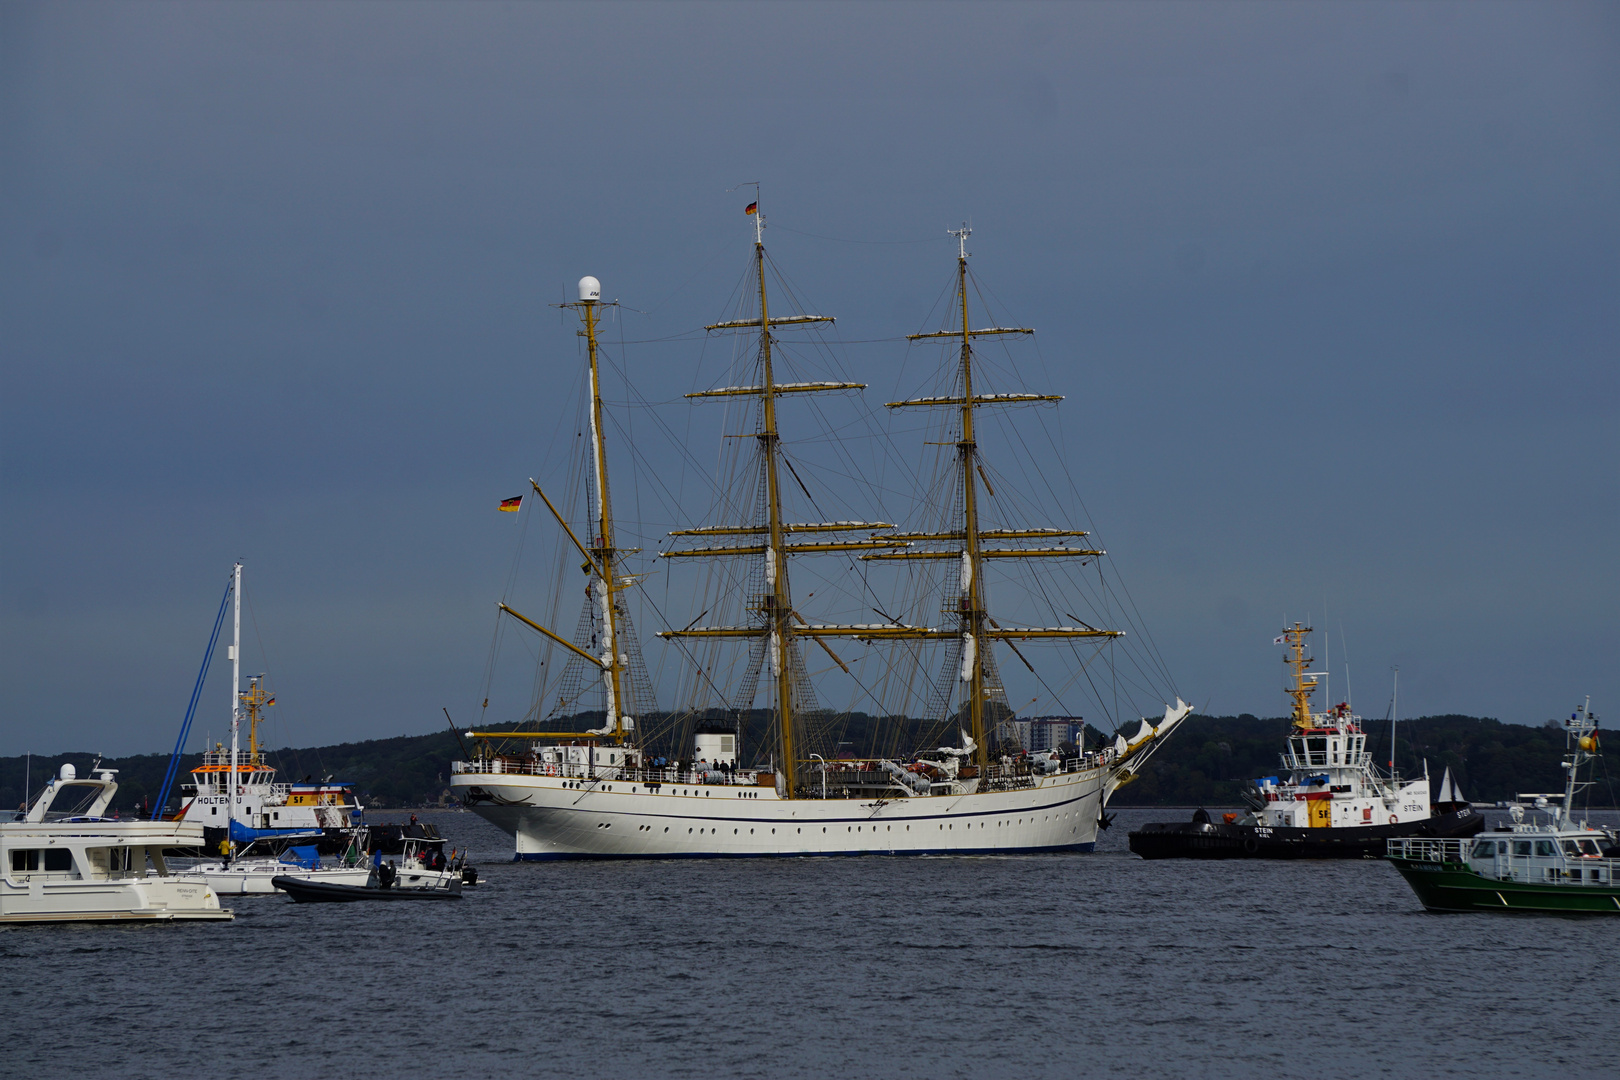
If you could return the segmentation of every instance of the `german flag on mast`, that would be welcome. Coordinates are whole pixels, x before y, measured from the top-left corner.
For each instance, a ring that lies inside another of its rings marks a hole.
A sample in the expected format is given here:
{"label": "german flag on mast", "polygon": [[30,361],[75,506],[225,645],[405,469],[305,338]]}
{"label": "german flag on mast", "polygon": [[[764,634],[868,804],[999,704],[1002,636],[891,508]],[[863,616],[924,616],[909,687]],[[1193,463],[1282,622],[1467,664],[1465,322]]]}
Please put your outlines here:
{"label": "german flag on mast", "polygon": [[503,512],[515,512],[519,511],[523,497],[521,496],[501,500],[498,509]]}
{"label": "german flag on mast", "polygon": [[758,202],[756,201],[747,205],[744,211],[745,215],[749,215],[756,214],[758,209]]}

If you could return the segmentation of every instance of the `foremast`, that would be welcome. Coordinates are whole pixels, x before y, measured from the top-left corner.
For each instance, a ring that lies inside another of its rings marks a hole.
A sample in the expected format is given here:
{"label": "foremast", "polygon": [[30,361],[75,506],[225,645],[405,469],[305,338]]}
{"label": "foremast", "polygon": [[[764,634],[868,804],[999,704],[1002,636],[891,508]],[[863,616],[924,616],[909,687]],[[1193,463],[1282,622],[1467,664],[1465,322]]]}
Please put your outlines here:
{"label": "foremast", "polygon": [[957,629],[923,635],[936,638],[957,637],[961,648],[960,681],[965,684],[965,704],[981,777],[990,763],[986,726],[987,672],[993,668],[992,642],[1003,639],[1017,653],[1013,639],[1047,638],[1120,637],[1124,632],[1083,627],[1003,628],[989,615],[982,570],[989,558],[1102,557],[1106,551],[1071,546],[986,548],[984,541],[1082,538],[1087,532],[1047,528],[981,530],[978,485],[981,479],[992,498],[994,493],[982,463],[975,434],[975,410],[988,405],[1055,403],[1063,396],[1026,393],[981,394],[974,387],[973,340],[979,337],[1034,334],[1033,329],[1014,327],[971,328],[968,293],[968,256],[964,243],[972,230],[966,225],[947,232],[958,239],[956,303],[959,329],[908,335],[908,340],[959,338],[959,396],[930,397],[887,403],[889,409],[912,407],[952,407],[959,410],[959,437],[955,444],[961,509],[959,528],[948,532],[894,534],[895,540],[960,544],[953,550],[918,550],[867,555],[866,560],[961,558]]}

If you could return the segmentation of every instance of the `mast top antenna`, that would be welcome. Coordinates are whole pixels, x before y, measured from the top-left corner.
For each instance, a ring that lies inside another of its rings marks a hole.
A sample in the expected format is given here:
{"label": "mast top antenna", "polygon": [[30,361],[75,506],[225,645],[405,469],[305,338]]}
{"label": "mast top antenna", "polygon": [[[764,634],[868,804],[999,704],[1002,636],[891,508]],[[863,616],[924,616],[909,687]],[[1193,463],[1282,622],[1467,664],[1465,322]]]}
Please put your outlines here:
{"label": "mast top antenna", "polygon": [[588,275],[581,278],[578,283],[578,296],[580,301],[586,303],[594,303],[600,300],[601,288],[599,281],[593,276]]}
{"label": "mast top antenna", "polygon": [[965,240],[972,233],[972,229],[964,222],[960,228],[947,230],[948,234],[957,237],[959,241],[959,258],[966,259],[968,255],[965,249]]}

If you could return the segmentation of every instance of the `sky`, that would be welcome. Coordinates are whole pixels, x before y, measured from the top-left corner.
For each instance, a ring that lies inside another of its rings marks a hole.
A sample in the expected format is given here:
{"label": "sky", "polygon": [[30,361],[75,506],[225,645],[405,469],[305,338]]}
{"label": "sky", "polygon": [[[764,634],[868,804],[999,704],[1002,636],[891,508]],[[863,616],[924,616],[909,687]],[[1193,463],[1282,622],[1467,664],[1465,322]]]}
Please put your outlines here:
{"label": "sky", "polygon": [[[1620,8],[1602,4],[32,4],[0,6],[0,753],[167,751],[178,731],[231,563],[246,564],[245,659],[278,693],[269,741],[304,746],[441,729],[441,707],[470,716],[485,696],[498,599],[543,605],[536,568],[559,556],[542,519],[493,511],[534,477],[560,482],[580,367],[572,314],[553,309],[587,272],[615,299],[610,400],[620,511],[651,537],[689,509],[668,477],[715,461],[712,431],[679,397],[718,380],[714,348],[689,331],[729,315],[753,237],[741,209],[759,182],[771,257],[809,304],[839,316],[840,361],[880,395],[911,389],[902,335],[923,329],[955,265],[949,226],[971,221],[973,267],[1004,319],[1038,329],[1030,388],[1062,394],[1060,462],[1085,502],[1053,513],[1094,522],[1182,697],[1208,712],[1282,715],[1280,626],[1310,619],[1337,698],[1382,717],[1398,667],[1401,716],[1456,712],[1538,724],[1590,696],[1600,716],[1620,698],[1620,456],[1616,447],[1620,378]],[[226,729],[230,691],[218,661],[200,705],[191,749]],[[516,719],[531,676],[505,658],[487,720]]]}

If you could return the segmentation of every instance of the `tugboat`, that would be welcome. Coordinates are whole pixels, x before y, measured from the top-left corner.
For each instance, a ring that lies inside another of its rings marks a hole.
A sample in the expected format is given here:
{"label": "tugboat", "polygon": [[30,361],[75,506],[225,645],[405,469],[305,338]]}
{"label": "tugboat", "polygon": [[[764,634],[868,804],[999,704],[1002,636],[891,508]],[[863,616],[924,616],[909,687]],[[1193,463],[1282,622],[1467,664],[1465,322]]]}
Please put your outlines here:
{"label": "tugboat", "polygon": [[1562,795],[1535,796],[1534,809],[1545,815],[1543,821],[1526,821],[1525,806],[1516,802],[1510,809],[1511,822],[1473,839],[1392,839],[1387,842],[1387,857],[1411,886],[1425,908],[1434,911],[1521,911],[1551,913],[1599,913],[1620,916],[1620,851],[1614,831],[1594,828],[1583,820],[1577,823],[1573,807],[1576,795],[1591,784],[1579,780],[1580,769],[1598,756],[1597,721],[1588,700],[1566,721],[1566,789]]}
{"label": "tugboat", "polygon": [[1130,850],[1145,858],[1377,858],[1383,856],[1387,839],[1408,837],[1441,838],[1472,837],[1484,828],[1484,819],[1457,795],[1447,773],[1443,803],[1431,804],[1428,776],[1404,782],[1391,765],[1388,775],[1381,775],[1368,752],[1360,718],[1345,703],[1323,712],[1312,712],[1309,699],[1319,686],[1304,644],[1312,628],[1296,623],[1277,639],[1289,647],[1293,681],[1287,692],[1293,700],[1293,725],[1279,775],[1258,778],[1244,795],[1252,809],[1246,814],[1228,813],[1217,823],[1201,808],[1189,823],[1150,823],[1129,835]]}
{"label": "tugboat", "polygon": [[[264,674],[247,675],[248,688],[243,692],[241,628],[242,563],[235,563],[194,694],[157,805],[161,813],[188,735],[197,698],[229,603],[232,607],[233,635],[228,654],[231,665],[231,741],[228,748],[220,743],[203,753],[201,762],[191,770],[192,783],[180,785],[181,805],[175,819],[204,826],[205,848],[230,859],[244,855],[249,845],[279,840],[304,844],[311,833],[319,855],[341,856],[354,845],[357,831],[364,825],[363,813],[350,784],[309,778],[297,783],[277,782],[277,770],[267,762],[257,735],[266,708],[274,705],[275,697],[267,693]],[[243,719],[248,722],[248,747],[242,751],[239,737]],[[265,877],[263,888],[251,891],[271,892]]]}

